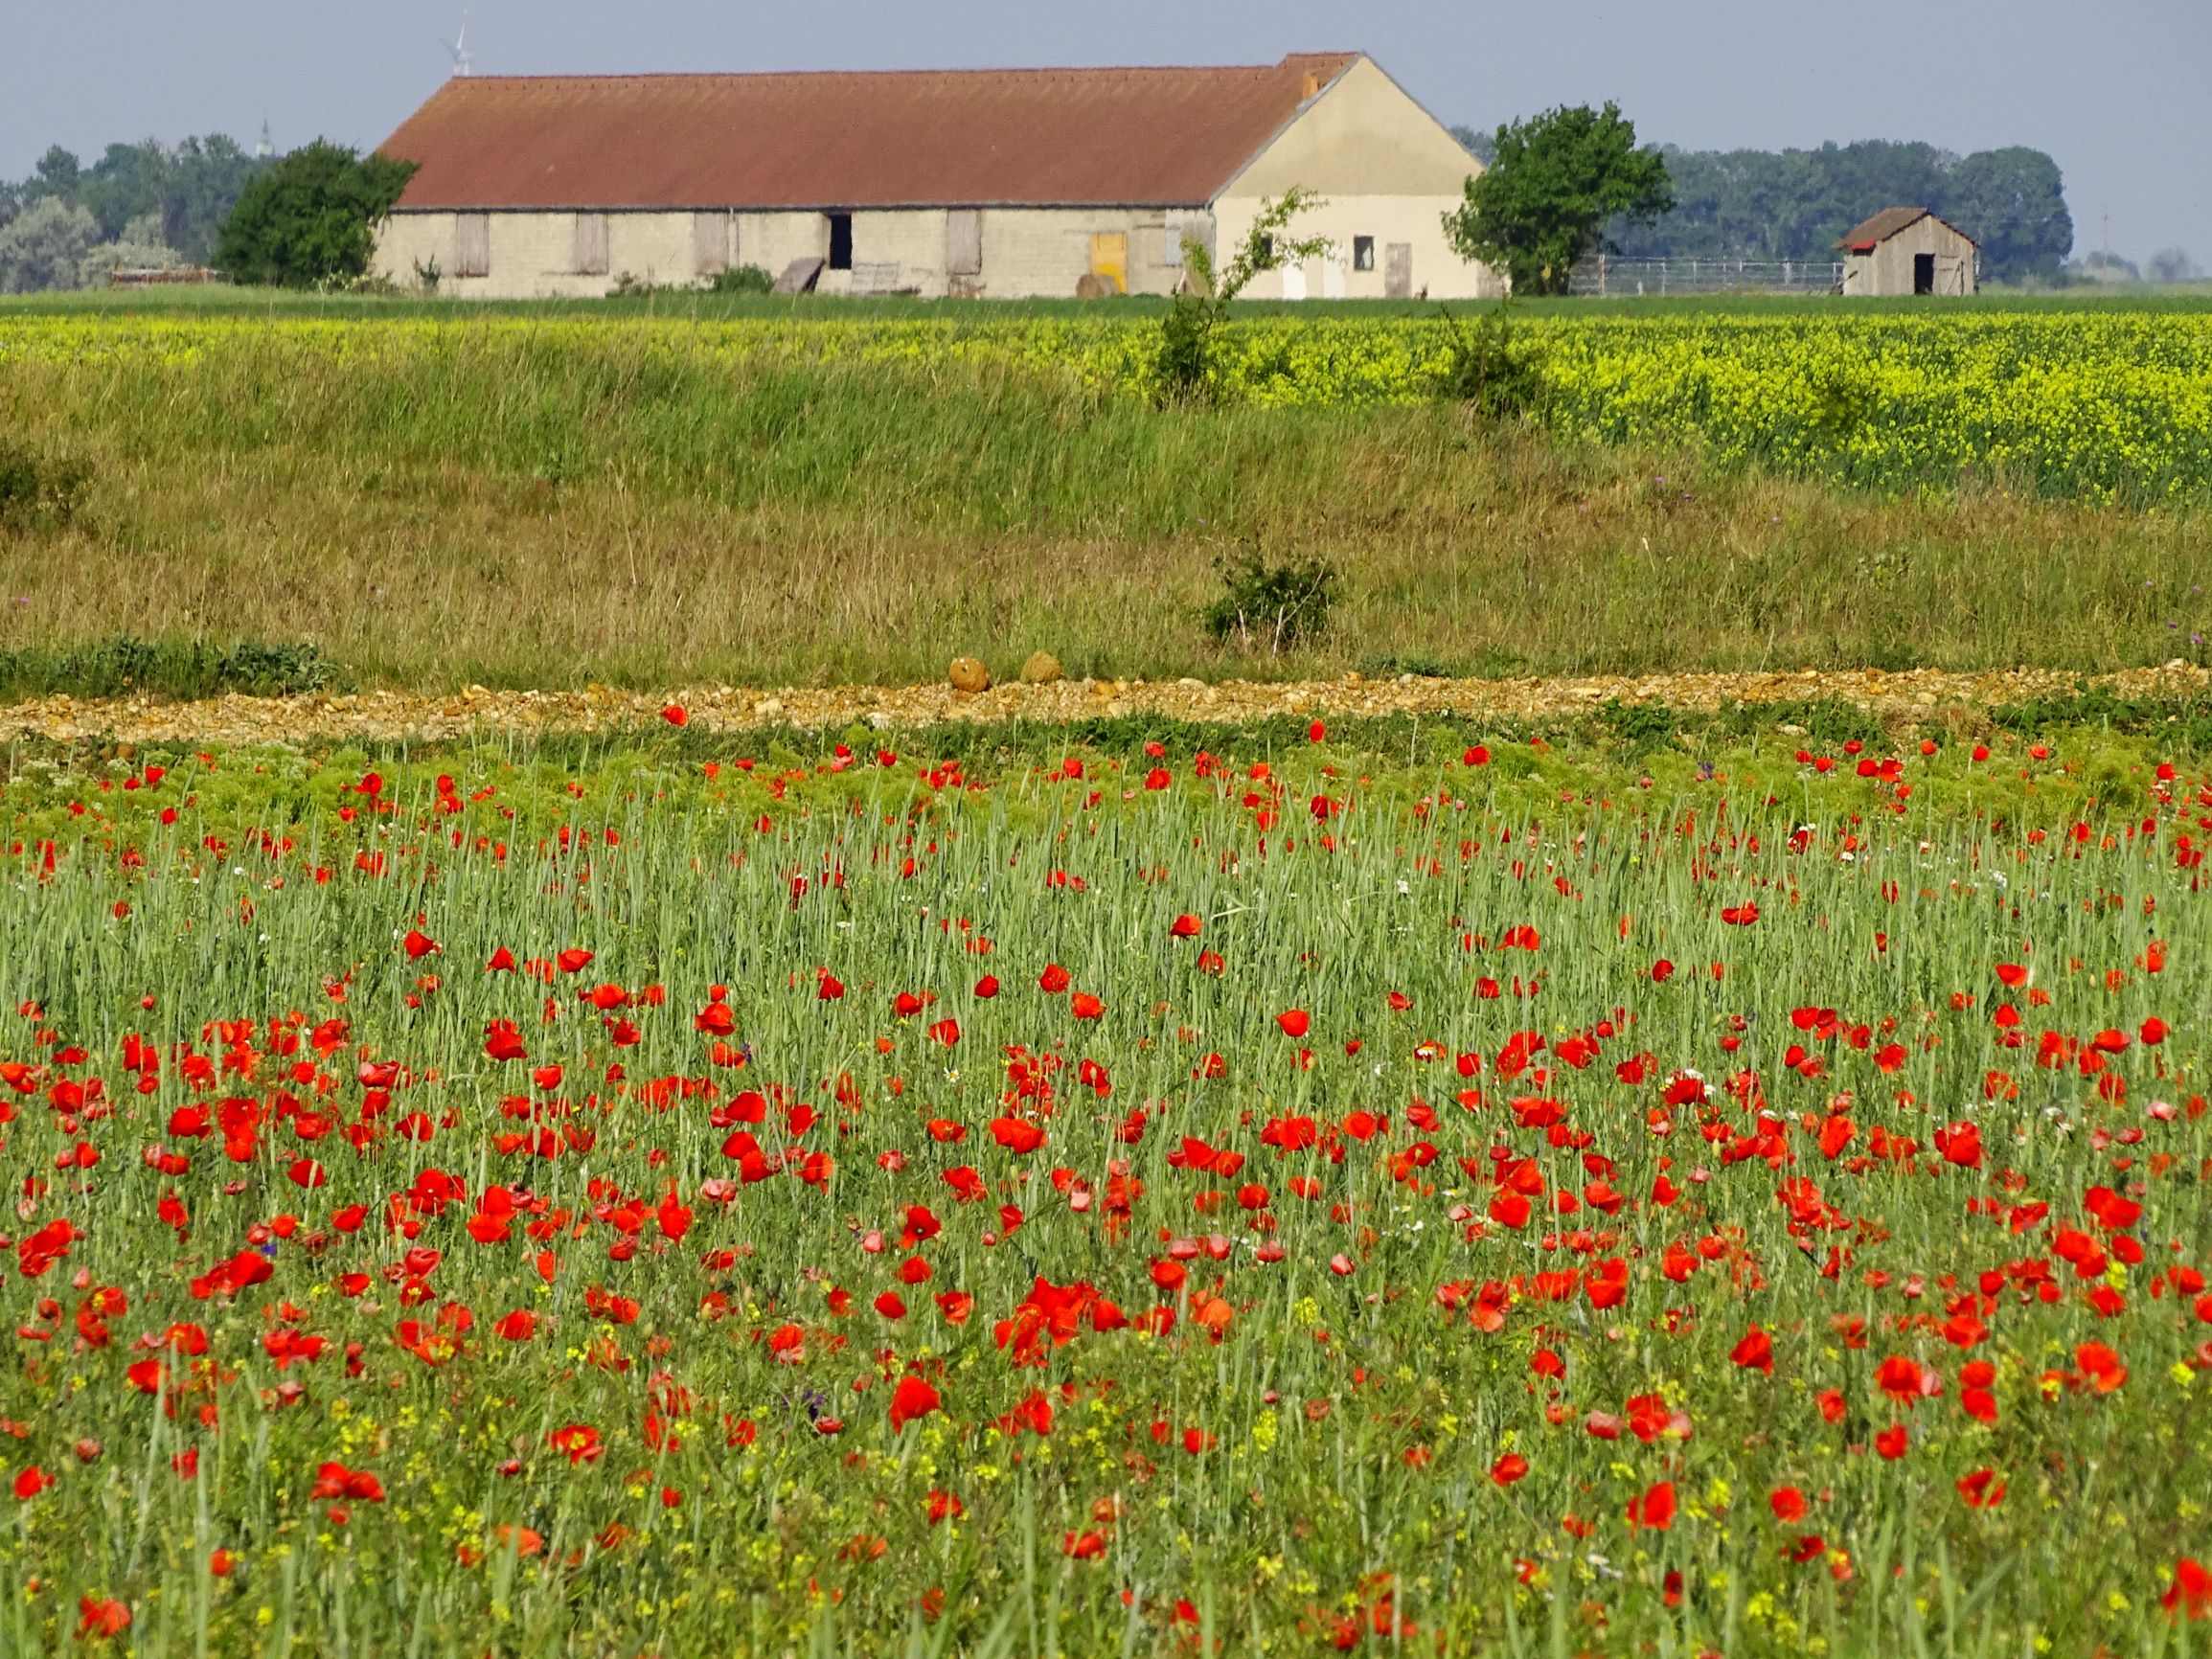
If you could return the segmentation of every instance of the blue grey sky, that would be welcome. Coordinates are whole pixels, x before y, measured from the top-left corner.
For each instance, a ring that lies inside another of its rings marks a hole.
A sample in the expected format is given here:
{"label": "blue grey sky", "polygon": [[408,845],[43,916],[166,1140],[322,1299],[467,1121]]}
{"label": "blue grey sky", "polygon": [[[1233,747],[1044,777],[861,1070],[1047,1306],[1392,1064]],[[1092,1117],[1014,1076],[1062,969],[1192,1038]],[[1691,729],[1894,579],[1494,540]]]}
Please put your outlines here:
{"label": "blue grey sky", "polygon": [[[1487,125],[1555,103],[1618,100],[1645,138],[1696,148],[1800,146],[1862,138],[1924,139],[1961,152],[2016,143],[2045,148],[2060,162],[2077,226],[2077,253],[2105,245],[2136,259],[2177,242],[2212,265],[2212,0],[1418,0],[1327,4],[1315,0],[804,0],[800,5],[713,0],[470,0],[468,39],[480,74],[1271,61],[1288,50],[1366,50],[1443,120]],[[90,160],[109,141],[223,130],[249,141],[266,117],[280,148],[321,135],[363,147],[380,142],[451,70],[445,46],[460,23],[463,0],[0,0],[0,175],[20,176],[57,141]]]}

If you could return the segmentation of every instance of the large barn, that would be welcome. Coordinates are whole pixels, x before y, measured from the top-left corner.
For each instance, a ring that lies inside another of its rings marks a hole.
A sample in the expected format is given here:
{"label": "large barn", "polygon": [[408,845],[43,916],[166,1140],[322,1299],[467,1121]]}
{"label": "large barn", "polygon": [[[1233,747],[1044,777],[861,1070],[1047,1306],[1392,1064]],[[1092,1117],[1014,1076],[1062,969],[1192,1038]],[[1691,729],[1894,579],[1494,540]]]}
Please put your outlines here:
{"label": "large barn", "polygon": [[421,166],[379,233],[376,269],[396,284],[465,297],[597,296],[622,281],[690,285],[743,264],[821,292],[1017,297],[1173,292],[1184,280],[1184,239],[1220,250],[1240,244],[1264,202],[1297,185],[1325,198],[1292,228],[1332,239],[1332,256],[1261,276],[1249,298],[1482,297],[1502,291],[1497,277],[1449,250],[1441,222],[1479,166],[1437,121],[1363,54],[1294,55],[1272,66],[452,79],[381,148]]}

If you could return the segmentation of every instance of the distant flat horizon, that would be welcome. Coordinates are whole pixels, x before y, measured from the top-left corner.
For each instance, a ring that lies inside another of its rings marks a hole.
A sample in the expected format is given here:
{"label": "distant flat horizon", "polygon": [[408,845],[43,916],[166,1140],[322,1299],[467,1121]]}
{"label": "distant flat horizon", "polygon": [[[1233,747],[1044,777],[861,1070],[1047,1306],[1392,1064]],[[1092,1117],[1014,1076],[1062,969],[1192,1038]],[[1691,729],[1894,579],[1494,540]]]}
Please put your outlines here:
{"label": "distant flat horizon", "polygon": [[[2212,148],[2202,125],[2201,77],[2212,60],[2212,8],[2200,0],[2111,0],[2094,11],[2057,0],[1864,0],[1845,12],[1782,0],[1715,0],[1662,8],[1613,0],[1533,11],[1495,0],[1386,0],[1352,17],[1311,0],[1216,0],[1202,11],[1165,0],[1129,0],[1111,11],[989,0],[939,11],[869,0],[790,13],[682,0],[640,0],[617,11],[576,0],[469,0],[467,43],[476,73],[544,75],[1262,64],[1292,52],[1365,51],[1444,123],[1484,128],[1559,103],[1619,102],[1644,140],[1693,149],[1786,149],[1875,139],[1927,142],[1960,154],[2020,144],[2050,152],[2064,172],[2079,255],[2106,248],[2137,261],[2173,245],[2212,265]],[[56,143],[91,164],[110,143],[226,133],[251,148],[266,121],[280,151],[322,136],[365,149],[381,143],[452,73],[460,0],[394,0],[360,10],[248,7],[239,0],[210,0],[189,12],[152,0],[110,0],[88,24],[87,8],[46,7],[11,20],[11,51],[0,64],[0,176],[20,180]]]}

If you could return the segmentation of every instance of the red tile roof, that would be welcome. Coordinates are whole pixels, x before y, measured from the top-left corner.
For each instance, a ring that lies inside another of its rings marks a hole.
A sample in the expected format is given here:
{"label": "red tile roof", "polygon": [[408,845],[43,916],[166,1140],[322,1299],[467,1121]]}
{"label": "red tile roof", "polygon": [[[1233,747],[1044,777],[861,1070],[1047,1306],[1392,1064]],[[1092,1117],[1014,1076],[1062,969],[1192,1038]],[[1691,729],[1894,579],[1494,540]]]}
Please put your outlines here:
{"label": "red tile roof", "polygon": [[1869,252],[1882,241],[1927,217],[1937,217],[1937,222],[1973,243],[1973,239],[1923,207],[1892,207],[1873,216],[1836,240],[1834,247],[1859,253]]}
{"label": "red tile roof", "polygon": [[1357,54],[1292,55],[1274,66],[451,79],[381,147],[383,152],[422,164],[398,205],[406,209],[871,208],[946,205],[1198,205],[1206,202],[1297,113],[1299,107],[1357,60]]}

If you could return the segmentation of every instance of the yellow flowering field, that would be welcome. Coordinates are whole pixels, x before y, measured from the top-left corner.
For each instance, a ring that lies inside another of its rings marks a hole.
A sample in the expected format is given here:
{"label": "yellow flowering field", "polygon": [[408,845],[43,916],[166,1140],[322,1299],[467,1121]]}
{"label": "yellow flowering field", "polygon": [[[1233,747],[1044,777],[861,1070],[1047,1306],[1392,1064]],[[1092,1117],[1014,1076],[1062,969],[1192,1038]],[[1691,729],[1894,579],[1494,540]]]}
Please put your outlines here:
{"label": "yellow flowering field", "polygon": [[[1515,324],[1512,348],[1533,358],[1545,388],[1539,419],[1562,435],[1594,442],[1701,445],[1722,460],[1888,491],[1987,476],[2039,493],[2142,503],[2198,498],[2212,481],[2212,314],[2155,311],[1853,313],[1538,316]],[[359,374],[370,383],[492,368],[502,373],[677,375],[714,365],[872,363],[920,373],[1070,375],[1108,395],[1154,396],[1154,324],[1130,314],[994,316],[917,316],[697,319],[415,315],[386,319],[49,316],[0,319],[0,363],[192,371],[244,352],[285,375]],[[1445,318],[1276,314],[1239,318],[1224,330],[1212,376],[1218,398],[1265,406],[1404,403],[1442,396],[1455,335]]]}

